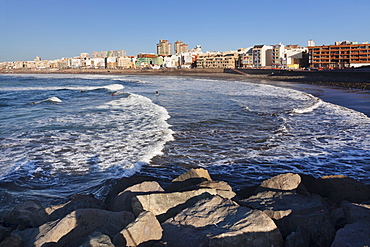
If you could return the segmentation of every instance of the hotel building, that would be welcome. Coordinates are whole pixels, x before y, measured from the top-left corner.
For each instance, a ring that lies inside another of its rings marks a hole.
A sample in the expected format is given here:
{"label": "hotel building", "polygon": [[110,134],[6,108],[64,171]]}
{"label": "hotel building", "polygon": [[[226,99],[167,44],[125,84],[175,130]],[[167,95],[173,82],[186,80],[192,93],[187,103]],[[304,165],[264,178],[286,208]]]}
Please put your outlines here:
{"label": "hotel building", "polygon": [[346,41],[344,42],[336,42],[335,45],[313,46],[308,46],[309,52],[309,62],[313,68],[333,69],[339,69],[355,67],[359,67],[367,65],[370,65],[370,44],[366,43],[360,44],[353,43]]}

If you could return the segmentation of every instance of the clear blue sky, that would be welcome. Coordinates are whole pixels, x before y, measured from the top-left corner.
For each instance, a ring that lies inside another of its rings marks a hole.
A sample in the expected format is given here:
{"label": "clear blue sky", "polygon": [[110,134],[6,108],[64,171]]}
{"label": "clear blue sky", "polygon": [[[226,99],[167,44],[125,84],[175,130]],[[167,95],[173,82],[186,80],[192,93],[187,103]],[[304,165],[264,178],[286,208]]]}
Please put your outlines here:
{"label": "clear blue sky", "polygon": [[184,1],[166,0],[42,0],[0,0],[0,61],[32,60],[39,55],[43,60],[77,56],[82,52],[87,52],[111,50],[126,50],[128,55],[135,55],[139,53],[155,53],[159,39],[167,39],[172,43],[179,40],[189,44],[189,49],[202,44],[202,51],[224,51],[247,47],[258,44],[270,45],[280,43],[307,46],[307,40],[313,39],[317,45],[331,44],[336,41],[345,40],[363,42],[370,41],[370,0],[268,0],[190,0]]}

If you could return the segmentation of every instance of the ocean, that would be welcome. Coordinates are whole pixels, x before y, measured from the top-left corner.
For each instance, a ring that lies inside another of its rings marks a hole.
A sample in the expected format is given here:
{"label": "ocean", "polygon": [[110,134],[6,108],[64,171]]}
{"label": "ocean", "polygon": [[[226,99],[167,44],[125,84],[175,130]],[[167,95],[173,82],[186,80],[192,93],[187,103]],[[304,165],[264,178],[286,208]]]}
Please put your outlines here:
{"label": "ocean", "polygon": [[5,206],[29,200],[36,200],[45,205],[61,202],[73,193],[92,194],[103,200],[109,190],[109,181],[138,174],[153,176],[166,183],[192,167],[205,167],[213,177],[226,181],[235,189],[257,184],[274,175],[289,172],[311,175],[315,177],[342,174],[370,185],[370,118],[364,113],[328,102],[304,91],[255,81],[238,81],[218,79],[200,79],[190,77],[107,75],[72,75],[42,74],[38,75],[0,75],[0,203]]}

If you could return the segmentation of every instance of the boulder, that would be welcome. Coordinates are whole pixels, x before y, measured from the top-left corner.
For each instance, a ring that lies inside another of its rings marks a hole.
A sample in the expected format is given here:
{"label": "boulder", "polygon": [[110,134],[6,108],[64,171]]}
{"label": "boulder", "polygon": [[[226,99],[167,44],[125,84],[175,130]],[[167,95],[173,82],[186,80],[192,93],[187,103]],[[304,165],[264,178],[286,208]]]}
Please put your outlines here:
{"label": "boulder", "polygon": [[336,208],[330,212],[330,217],[331,221],[335,227],[336,231],[337,230],[344,227],[344,226],[347,222],[346,223],[346,218],[344,212],[342,208]]}
{"label": "boulder", "polygon": [[342,207],[346,220],[346,222],[350,224],[355,222],[366,217],[370,217],[370,204],[364,204],[352,203],[345,201],[344,200],[341,204],[341,209]]}
{"label": "boulder", "polygon": [[192,169],[172,180],[171,184],[165,188],[166,191],[171,192],[183,190],[188,187],[196,185],[205,181],[210,181],[212,180],[207,170],[206,170],[202,168],[194,168]]}
{"label": "boulder", "polygon": [[370,217],[366,217],[366,218],[361,219],[351,224],[347,224],[344,228],[338,230],[336,234],[335,238],[331,246],[332,247],[346,247],[350,246],[357,247],[369,246],[370,244]]}
{"label": "boulder", "polygon": [[147,176],[137,176],[135,175],[131,177],[124,177],[120,179],[116,180],[117,179],[106,181],[103,187],[108,187],[110,188],[105,200],[106,205],[109,205],[116,196],[127,188],[136,184],[143,183],[141,182],[148,181],[153,181],[157,180],[153,177]]}
{"label": "boulder", "polygon": [[206,199],[199,201],[193,206],[182,211],[174,217],[169,218],[166,222],[162,224],[163,232],[162,241],[169,246],[176,246],[180,247],[185,246],[199,247],[204,246],[232,246],[236,247],[241,246],[283,246],[283,241],[281,235],[274,222],[266,215],[260,211],[240,206],[234,202],[216,195]]}
{"label": "boulder", "polygon": [[286,174],[281,174],[273,177],[262,182],[257,191],[272,190],[284,190],[284,191],[288,190],[293,190],[297,189],[301,182],[301,178],[300,175],[291,173],[284,173]]}
{"label": "boulder", "polygon": [[147,181],[140,183],[127,188],[116,196],[113,200],[108,206],[109,210],[114,211],[132,211],[131,201],[134,196],[135,195],[144,194],[150,192],[165,192],[162,188],[157,182],[153,181]]}
{"label": "boulder", "polygon": [[310,235],[307,230],[303,229],[300,227],[299,227],[287,237],[285,241],[285,247],[310,247]]}
{"label": "boulder", "polygon": [[21,225],[25,227],[34,227],[39,226],[39,222],[41,221],[45,221],[45,223],[48,219],[48,216],[44,211],[43,207],[38,203],[33,201],[27,201],[14,207],[9,213],[9,214],[4,217],[4,220],[8,223],[14,225]]}
{"label": "boulder", "polygon": [[71,200],[63,204],[48,207],[43,210],[44,212],[40,211],[42,215],[45,213],[48,215],[47,219],[42,221],[43,218],[39,218],[37,226],[39,226],[47,222],[52,221],[63,218],[64,217],[68,214],[78,209],[89,208],[104,209],[105,207],[104,202],[99,200],[94,197],[90,195],[82,195],[76,194],[71,196]]}
{"label": "boulder", "polygon": [[0,247],[23,247],[23,242],[22,238],[18,235],[14,234],[12,234],[0,243]]}
{"label": "boulder", "polygon": [[185,173],[172,180],[172,182],[180,182],[185,181],[189,179],[198,178],[203,178],[210,181],[212,180],[207,170],[202,168],[195,168],[191,169]]}
{"label": "boulder", "polygon": [[334,227],[330,220],[328,209],[323,202],[321,197],[317,195],[309,196],[311,197],[300,195],[294,192],[283,192],[266,191],[240,201],[241,204],[252,208],[261,210],[273,219],[284,237],[288,236],[299,227],[306,229],[310,233],[311,245],[309,246],[329,246],[334,237],[335,231]]}
{"label": "boulder", "polygon": [[315,180],[313,185],[309,186],[313,191],[311,192],[318,194],[331,200],[332,202],[339,203],[344,200],[351,202],[359,203],[364,202],[370,199],[370,190],[367,186],[360,182],[352,178],[346,176],[340,175],[332,175],[330,176],[324,176],[320,178]]}
{"label": "boulder", "polygon": [[119,233],[118,233],[114,239],[115,246],[137,246],[146,243],[150,241],[160,240],[162,237],[162,228],[160,224],[153,213],[145,211],[139,215],[135,221],[131,223]]}
{"label": "boulder", "polygon": [[12,231],[12,229],[8,227],[4,227],[0,225],[0,242],[4,240],[5,238],[9,236]]}
{"label": "boulder", "polygon": [[135,215],[139,215],[143,211],[150,211],[160,218],[158,219],[162,221],[165,219],[174,215],[183,209],[194,203],[198,200],[208,196],[217,194],[216,189],[210,189],[205,188],[196,190],[180,192],[164,193],[154,193],[134,196],[132,200],[132,205],[133,211]]}
{"label": "boulder", "polygon": [[80,247],[115,247],[112,242],[109,236],[105,235],[100,232],[93,232],[88,238]]}
{"label": "boulder", "polygon": [[185,188],[182,190],[180,191],[196,190],[202,188],[204,188],[215,189],[217,194],[224,198],[229,199],[235,198],[236,194],[232,189],[231,186],[229,186],[227,182],[221,181],[207,181],[209,180],[202,182],[201,183],[194,186],[189,187]]}
{"label": "boulder", "polygon": [[60,246],[68,245],[72,247],[81,245],[92,232],[99,231],[103,234],[113,237],[121,230],[134,220],[134,215],[130,212],[114,212],[98,209],[79,209],[72,212],[63,218],[63,219],[47,223],[41,226],[33,232],[27,231],[23,232],[23,240],[27,239],[27,243],[26,246],[33,246],[40,247],[47,244],[56,243]]}

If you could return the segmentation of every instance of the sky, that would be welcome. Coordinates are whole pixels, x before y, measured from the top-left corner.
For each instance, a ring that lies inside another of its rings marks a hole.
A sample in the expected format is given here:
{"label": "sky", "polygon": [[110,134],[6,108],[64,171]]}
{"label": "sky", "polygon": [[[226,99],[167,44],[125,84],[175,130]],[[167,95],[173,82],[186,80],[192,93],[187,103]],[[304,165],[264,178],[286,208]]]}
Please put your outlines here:
{"label": "sky", "polygon": [[139,53],[156,53],[156,45],[160,39],[166,39],[171,43],[182,41],[192,48],[201,44],[203,51],[228,51],[260,44],[271,45],[280,43],[307,46],[307,41],[311,39],[318,45],[326,45],[345,40],[361,42],[370,41],[370,0],[260,0],[256,1],[246,0],[154,0],[13,0],[0,0],[0,61],[29,61],[38,56],[45,60],[79,56],[83,51],[92,54],[93,51],[126,50],[127,54],[135,56]]}

